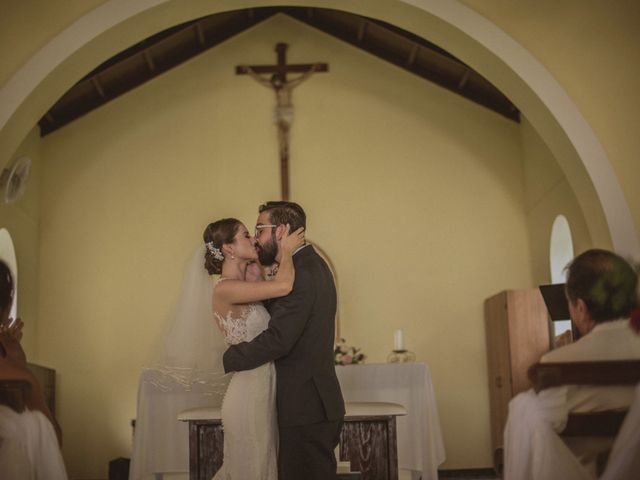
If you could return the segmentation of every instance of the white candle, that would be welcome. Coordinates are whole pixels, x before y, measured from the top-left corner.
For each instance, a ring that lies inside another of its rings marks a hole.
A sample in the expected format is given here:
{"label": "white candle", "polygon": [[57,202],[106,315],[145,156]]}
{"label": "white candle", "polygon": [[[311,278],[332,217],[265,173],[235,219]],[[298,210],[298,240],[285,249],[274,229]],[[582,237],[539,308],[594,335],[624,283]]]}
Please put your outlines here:
{"label": "white candle", "polygon": [[403,334],[402,330],[399,329],[394,331],[394,350],[398,351],[400,350],[404,350],[403,338]]}

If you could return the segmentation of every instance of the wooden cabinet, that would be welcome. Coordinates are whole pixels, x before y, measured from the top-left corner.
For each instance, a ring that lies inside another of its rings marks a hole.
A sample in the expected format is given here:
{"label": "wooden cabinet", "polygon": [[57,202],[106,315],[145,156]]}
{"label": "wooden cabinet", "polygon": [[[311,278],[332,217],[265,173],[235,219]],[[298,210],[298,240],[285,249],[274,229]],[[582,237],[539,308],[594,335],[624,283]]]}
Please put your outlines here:
{"label": "wooden cabinet", "polygon": [[492,445],[495,456],[495,466],[499,471],[501,464],[501,454],[503,443],[503,433],[508,413],[508,404],[513,396],[531,387],[527,374],[528,368],[539,360],[541,356],[549,350],[550,344],[549,322],[547,309],[538,288],[523,290],[507,290],[485,300],[485,320],[488,362],[488,375],[489,383]]}

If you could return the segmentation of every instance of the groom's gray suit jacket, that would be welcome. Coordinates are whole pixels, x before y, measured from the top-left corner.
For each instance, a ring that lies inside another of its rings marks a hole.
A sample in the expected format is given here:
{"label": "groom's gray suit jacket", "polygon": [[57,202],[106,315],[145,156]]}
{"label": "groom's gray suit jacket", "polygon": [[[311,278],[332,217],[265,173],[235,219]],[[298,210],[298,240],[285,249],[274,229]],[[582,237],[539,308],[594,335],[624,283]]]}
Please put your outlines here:
{"label": "groom's gray suit jacket", "polygon": [[303,248],[294,255],[295,280],[292,292],[288,295],[271,301],[268,307],[271,317],[268,329],[251,341],[231,346],[222,357],[226,372],[249,370],[274,360],[277,374],[277,405],[279,425],[283,427],[305,425],[326,421],[334,421],[342,419],[345,413],[344,403],[334,366],[333,353],[335,333],[336,292],[332,274],[324,261],[310,245]]}

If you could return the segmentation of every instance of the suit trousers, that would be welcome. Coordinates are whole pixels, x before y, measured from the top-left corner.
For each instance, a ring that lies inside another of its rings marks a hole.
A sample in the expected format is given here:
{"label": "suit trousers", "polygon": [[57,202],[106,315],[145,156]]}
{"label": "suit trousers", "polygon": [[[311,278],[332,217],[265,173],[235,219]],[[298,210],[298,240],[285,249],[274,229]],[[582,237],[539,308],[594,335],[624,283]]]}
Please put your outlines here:
{"label": "suit trousers", "polygon": [[335,421],[318,423],[307,425],[287,427],[279,426],[279,447],[278,462],[279,480],[335,480],[337,465],[334,451],[339,442],[339,438],[343,423],[343,419]]}

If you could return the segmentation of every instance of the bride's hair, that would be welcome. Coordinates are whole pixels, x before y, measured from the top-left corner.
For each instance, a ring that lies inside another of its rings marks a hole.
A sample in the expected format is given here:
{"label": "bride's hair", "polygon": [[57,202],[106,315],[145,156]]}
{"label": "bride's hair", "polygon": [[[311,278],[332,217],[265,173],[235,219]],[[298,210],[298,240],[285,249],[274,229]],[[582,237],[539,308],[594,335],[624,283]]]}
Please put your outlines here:
{"label": "bride's hair", "polygon": [[[234,218],[225,218],[209,224],[205,229],[203,235],[204,242],[221,251],[224,244],[233,243],[235,235],[237,234],[241,222]],[[220,274],[222,269],[222,264],[224,260],[217,258],[212,249],[207,248],[205,252],[205,261],[204,266],[210,275],[216,274]]]}

